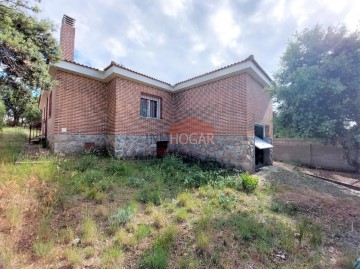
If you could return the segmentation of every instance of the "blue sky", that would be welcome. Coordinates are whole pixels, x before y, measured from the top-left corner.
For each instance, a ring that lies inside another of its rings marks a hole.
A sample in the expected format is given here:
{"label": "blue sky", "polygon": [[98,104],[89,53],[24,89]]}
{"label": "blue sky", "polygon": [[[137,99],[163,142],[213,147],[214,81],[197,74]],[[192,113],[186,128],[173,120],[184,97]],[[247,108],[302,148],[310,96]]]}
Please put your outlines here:
{"label": "blue sky", "polygon": [[59,1],[43,0],[40,6],[42,10],[40,17],[51,19],[59,27],[55,35],[59,39],[59,30],[63,13],[76,19],[76,61],[101,69],[105,67],[113,60],[127,67],[173,84],[180,81],[211,70],[242,60],[252,54],[270,76],[278,69],[280,56],[284,51],[289,40],[294,33],[313,26],[318,23],[325,26],[343,23],[353,30],[360,24],[360,0],[354,0],[228,0],[123,0],[63,0]]}

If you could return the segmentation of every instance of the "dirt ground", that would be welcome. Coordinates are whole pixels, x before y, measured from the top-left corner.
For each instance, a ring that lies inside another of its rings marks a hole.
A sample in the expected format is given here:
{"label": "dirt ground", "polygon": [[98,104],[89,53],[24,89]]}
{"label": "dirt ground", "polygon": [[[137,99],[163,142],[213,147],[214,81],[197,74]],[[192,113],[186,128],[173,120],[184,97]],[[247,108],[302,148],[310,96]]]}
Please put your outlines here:
{"label": "dirt ground", "polygon": [[[321,223],[325,226],[325,245],[331,254],[331,259],[335,259],[338,250],[349,249],[356,252],[360,255],[360,192],[314,177],[306,175],[295,169],[292,165],[281,163],[274,163],[274,166],[266,167],[262,168],[256,175],[266,182],[274,182],[282,189],[276,193],[275,199],[284,203],[296,205],[296,211],[306,217]],[[327,177],[332,172],[327,171]]]}

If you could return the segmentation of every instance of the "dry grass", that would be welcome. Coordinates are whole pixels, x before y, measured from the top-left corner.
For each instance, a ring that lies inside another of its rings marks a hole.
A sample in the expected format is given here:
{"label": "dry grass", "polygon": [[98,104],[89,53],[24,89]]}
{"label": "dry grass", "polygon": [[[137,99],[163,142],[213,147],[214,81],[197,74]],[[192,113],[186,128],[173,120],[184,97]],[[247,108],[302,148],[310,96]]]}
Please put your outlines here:
{"label": "dry grass", "polygon": [[[52,267],[81,268],[88,266],[99,268],[207,268],[239,268],[249,266],[256,268],[301,268],[305,264],[311,268],[329,266],[328,259],[321,254],[327,241],[326,231],[320,219],[308,219],[306,225],[301,226],[304,216],[292,207],[273,204],[275,196],[283,193],[276,188],[262,185],[254,194],[247,194],[231,187],[222,177],[218,177],[218,184],[204,183],[199,189],[182,185],[181,178],[200,171],[200,167],[187,165],[175,158],[163,161],[120,161],[109,158],[92,155],[62,159],[51,157],[43,164],[15,166],[12,162],[26,139],[25,131],[20,129],[4,129],[0,136],[0,268],[48,268]],[[348,266],[354,258],[341,249],[336,249],[339,265]],[[319,206],[323,198],[308,191],[306,198],[310,195]],[[301,193],[297,193],[296,205],[305,206]],[[301,244],[296,236],[303,228],[304,234]],[[339,204],[337,200],[327,198],[334,207]],[[327,212],[328,219],[333,212],[338,214],[340,209]],[[287,260],[276,258],[284,252]],[[203,177],[211,175],[204,172]],[[240,176],[235,174],[233,180]],[[231,172],[226,178],[232,177]]]}

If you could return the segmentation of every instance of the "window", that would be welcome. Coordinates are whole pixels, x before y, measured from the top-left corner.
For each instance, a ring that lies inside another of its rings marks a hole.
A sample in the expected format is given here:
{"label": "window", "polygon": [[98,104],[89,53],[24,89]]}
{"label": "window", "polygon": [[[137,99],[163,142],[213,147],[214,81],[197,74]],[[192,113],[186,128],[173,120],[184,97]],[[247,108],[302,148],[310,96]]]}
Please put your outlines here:
{"label": "window", "polygon": [[49,119],[51,117],[52,113],[52,92],[50,92],[48,106],[49,104],[49,110],[48,108],[49,114]]}
{"label": "window", "polygon": [[160,98],[153,97],[144,95],[141,95],[140,106],[140,116],[144,117],[153,118],[160,118]]}

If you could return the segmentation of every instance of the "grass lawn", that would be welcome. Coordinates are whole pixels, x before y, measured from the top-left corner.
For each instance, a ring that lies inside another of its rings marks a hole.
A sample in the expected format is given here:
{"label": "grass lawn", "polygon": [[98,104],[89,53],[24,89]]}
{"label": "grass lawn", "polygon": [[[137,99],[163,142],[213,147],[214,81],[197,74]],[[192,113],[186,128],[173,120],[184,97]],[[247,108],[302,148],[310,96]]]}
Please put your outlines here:
{"label": "grass lawn", "polygon": [[[15,157],[26,140],[26,133],[22,129],[5,128],[0,136],[0,268],[118,268],[327,268],[328,259],[323,253],[325,233],[323,225],[297,213],[296,205],[274,202],[273,195],[283,190],[278,186],[261,182],[254,192],[256,180],[252,177],[235,170],[222,169],[211,163],[204,164],[186,163],[177,157],[171,156],[161,160],[137,161],[125,161],[89,154],[79,157],[60,158],[50,157],[46,163],[33,165],[28,164],[14,165]],[[352,268],[352,257],[344,256],[337,268]]]}

